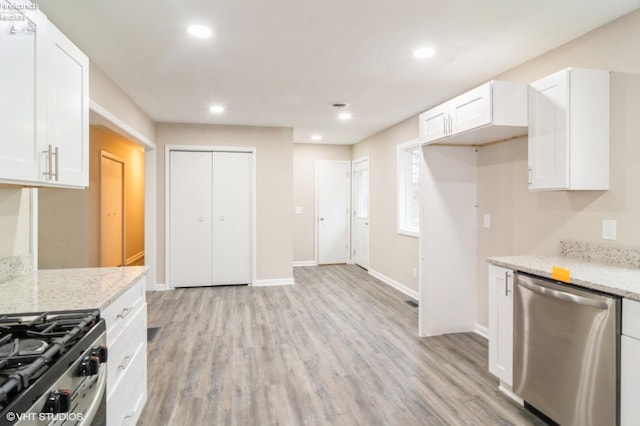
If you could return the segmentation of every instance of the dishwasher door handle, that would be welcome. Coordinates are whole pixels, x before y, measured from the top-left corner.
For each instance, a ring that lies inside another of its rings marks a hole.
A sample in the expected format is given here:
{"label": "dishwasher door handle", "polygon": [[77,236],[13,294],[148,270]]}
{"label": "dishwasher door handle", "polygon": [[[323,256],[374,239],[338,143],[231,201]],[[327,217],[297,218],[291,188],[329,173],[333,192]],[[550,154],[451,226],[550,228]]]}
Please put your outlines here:
{"label": "dishwasher door handle", "polygon": [[518,284],[533,292],[546,296],[570,302],[593,307],[600,309],[606,309],[610,306],[606,302],[585,297],[552,289],[528,281],[520,280],[519,279]]}

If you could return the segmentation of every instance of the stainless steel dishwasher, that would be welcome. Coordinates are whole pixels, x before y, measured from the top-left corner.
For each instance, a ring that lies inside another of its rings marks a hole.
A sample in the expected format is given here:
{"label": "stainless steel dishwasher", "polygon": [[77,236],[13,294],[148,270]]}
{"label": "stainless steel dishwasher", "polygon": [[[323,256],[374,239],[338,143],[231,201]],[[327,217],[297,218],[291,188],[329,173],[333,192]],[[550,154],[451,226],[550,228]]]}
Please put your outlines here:
{"label": "stainless steel dishwasher", "polygon": [[514,290],[514,392],[525,400],[528,404],[562,426],[619,425],[618,392],[621,301],[619,297],[588,290],[527,274],[516,273]]}

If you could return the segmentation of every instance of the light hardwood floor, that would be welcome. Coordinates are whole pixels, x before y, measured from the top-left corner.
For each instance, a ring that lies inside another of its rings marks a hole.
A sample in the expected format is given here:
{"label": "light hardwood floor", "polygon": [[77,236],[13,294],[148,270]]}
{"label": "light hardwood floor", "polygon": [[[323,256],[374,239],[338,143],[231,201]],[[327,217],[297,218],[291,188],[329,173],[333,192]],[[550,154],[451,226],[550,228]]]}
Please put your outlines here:
{"label": "light hardwood floor", "polygon": [[296,286],[270,287],[221,287],[182,289],[148,294],[148,325],[162,328],[149,347],[148,378],[148,400],[139,425],[543,425],[540,421],[497,391],[497,380],[487,372],[487,341],[476,334],[465,333],[425,338],[417,337],[418,311],[406,303],[407,297],[370,276],[357,266],[294,267]]}

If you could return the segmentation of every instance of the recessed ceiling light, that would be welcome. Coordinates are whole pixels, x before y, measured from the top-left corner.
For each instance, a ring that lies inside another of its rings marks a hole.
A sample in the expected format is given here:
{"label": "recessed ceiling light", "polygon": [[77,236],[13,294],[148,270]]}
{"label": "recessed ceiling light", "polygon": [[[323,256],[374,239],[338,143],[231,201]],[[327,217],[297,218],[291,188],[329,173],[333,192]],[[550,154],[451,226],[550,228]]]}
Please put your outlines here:
{"label": "recessed ceiling light", "polygon": [[210,105],[209,111],[214,114],[220,114],[224,112],[225,111],[225,107],[221,105],[212,105],[211,107]]}
{"label": "recessed ceiling light", "polygon": [[436,52],[435,48],[431,47],[422,47],[417,49],[413,51],[413,56],[418,59],[424,59],[429,58],[434,56]]}
{"label": "recessed ceiling light", "polygon": [[352,118],[352,113],[350,112],[345,111],[338,114],[338,118],[341,120],[348,120]]}
{"label": "recessed ceiling light", "polygon": [[322,136],[318,134],[315,134],[311,136],[311,139],[314,141],[320,141],[322,140]]}
{"label": "recessed ceiling light", "polygon": [[197,38],[207,38],[211,37],[213,33],[212,29],[206,26],[194,24],[195,25],[190,25],[187,29],[188,33]]}

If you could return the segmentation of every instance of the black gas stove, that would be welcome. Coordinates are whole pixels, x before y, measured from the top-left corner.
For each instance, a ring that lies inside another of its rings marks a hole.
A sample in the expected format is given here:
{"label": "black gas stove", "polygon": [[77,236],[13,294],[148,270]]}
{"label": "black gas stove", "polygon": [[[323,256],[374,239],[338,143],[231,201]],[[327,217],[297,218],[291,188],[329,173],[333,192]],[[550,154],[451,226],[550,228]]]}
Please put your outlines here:
{"label": "black gas stove", "polygon": [[72,424],[86,424],[99,423],[99,417],[104,416],[103,405],[105,389],[107,352],[106,345],[106,328],[98,310],[77,310],[79,311],[46,312],[0,315],[0,425],[25,424],[47,424],[52,421],[70,420]]}

